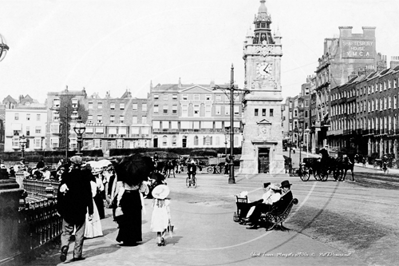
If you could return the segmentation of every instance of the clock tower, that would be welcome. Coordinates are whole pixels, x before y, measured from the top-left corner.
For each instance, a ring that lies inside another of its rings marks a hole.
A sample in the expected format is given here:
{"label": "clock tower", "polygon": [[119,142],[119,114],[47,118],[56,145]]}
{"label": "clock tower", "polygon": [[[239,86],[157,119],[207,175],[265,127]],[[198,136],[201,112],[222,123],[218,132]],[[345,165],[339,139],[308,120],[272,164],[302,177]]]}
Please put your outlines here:
{"label": "clock tower", "polygon": [[283,102],[281,83],[281,64],[282,50],[281,37],[278,32],[272,36],[271,27],[271,17],[267,10],[264,0],[260,0],[260,6],[257,14],[254,19],[254,29],[248,32],[244,43],[243,54],[245,73],[245,82],[244,86],[247,92],[243,100],[244,105],[243,118],[244,127],[243,131],[242,154],[240,161],[240,174],[270,173],[271,174],[284,173],[284,159],[282,155],[282,141],[283,137],[282,116],[282,100]]}

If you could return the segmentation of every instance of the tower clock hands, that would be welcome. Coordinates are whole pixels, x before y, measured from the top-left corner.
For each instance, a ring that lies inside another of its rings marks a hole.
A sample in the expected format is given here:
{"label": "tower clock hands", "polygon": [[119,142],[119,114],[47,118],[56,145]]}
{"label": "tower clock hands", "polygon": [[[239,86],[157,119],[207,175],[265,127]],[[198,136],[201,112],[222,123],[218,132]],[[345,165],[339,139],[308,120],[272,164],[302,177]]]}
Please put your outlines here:
{"label": "tower clock hands", "polygon": [[269,73],[268,68],[269,64],[267,64],[263,70],[265,73]]}

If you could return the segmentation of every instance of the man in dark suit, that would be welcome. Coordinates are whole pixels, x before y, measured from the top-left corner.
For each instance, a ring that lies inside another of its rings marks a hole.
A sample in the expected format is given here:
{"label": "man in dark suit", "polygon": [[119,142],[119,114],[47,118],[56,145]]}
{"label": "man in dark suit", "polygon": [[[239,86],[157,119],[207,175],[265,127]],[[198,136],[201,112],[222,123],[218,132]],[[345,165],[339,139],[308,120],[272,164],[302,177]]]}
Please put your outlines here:
{"label": "man in dark suit", "polygon": [[280,200],[273,204],[273,208],[272,212],[277,214],[283,212],[288,206],[292,200],[293,198],[292,192],[291,192],[290,188],[292,184],[290,184],[288,180],[285,180],[281,182],[281,186],[280,187],[282,191],[282,195],[280,199]]}
{"label": "man in dark suit", "polygon": [[87,209],[89,213],[89,222],[92,218],[93,212],[93,204],[90,181],[85,170],[81,170],[82,158],[78,156],[74,156],[70,159],[71,165],[70,170],[63,175],[58,191],[58,207],[58,212],[63,219],[63,231],[61,237],[61,252],[60,261],[65,262],[67,255],[69,246],[69,242],[74,229],[76,229],[75,236],[75,244],[73,254],[73,261],[81,260],[83,259],[82,254],[85,226]]}

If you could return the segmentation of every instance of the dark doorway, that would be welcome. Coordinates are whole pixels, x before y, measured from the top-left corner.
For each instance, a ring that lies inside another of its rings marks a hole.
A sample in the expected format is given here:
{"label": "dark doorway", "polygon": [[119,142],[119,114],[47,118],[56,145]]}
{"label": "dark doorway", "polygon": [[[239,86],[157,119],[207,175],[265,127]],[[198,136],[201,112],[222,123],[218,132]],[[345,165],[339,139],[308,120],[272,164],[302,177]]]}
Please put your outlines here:
{"label": "dark doorway", "polygon": [[187,147],[187,136],[184,136],[182,140],[182,147],[185,148]]}
{"label": "dark doorway", "polygon": [[258,173],[268,173],[269,171],[269,164],[270,166],[269,157],[270,149],[268,148],[259,148],[258,153]]}
{"label": "dark doorway", "polygon": [[158,147],[158,138],[154,138],[153,141],[153,147]]}

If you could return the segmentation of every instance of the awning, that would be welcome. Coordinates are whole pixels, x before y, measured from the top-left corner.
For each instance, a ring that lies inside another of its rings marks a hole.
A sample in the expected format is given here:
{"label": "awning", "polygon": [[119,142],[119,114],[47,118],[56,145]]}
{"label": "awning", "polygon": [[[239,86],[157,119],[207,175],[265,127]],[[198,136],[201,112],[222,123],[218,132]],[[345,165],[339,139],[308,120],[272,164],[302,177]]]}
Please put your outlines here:
{"label": "awning", "polygon": [[22,124],[18,124],[14,123],[11,125],[12,130],[22,130]]}
{"label": "awning", "polygon": [[109,127],[108,130],[108,134],[117,134],[117,132],[116,127]]}

